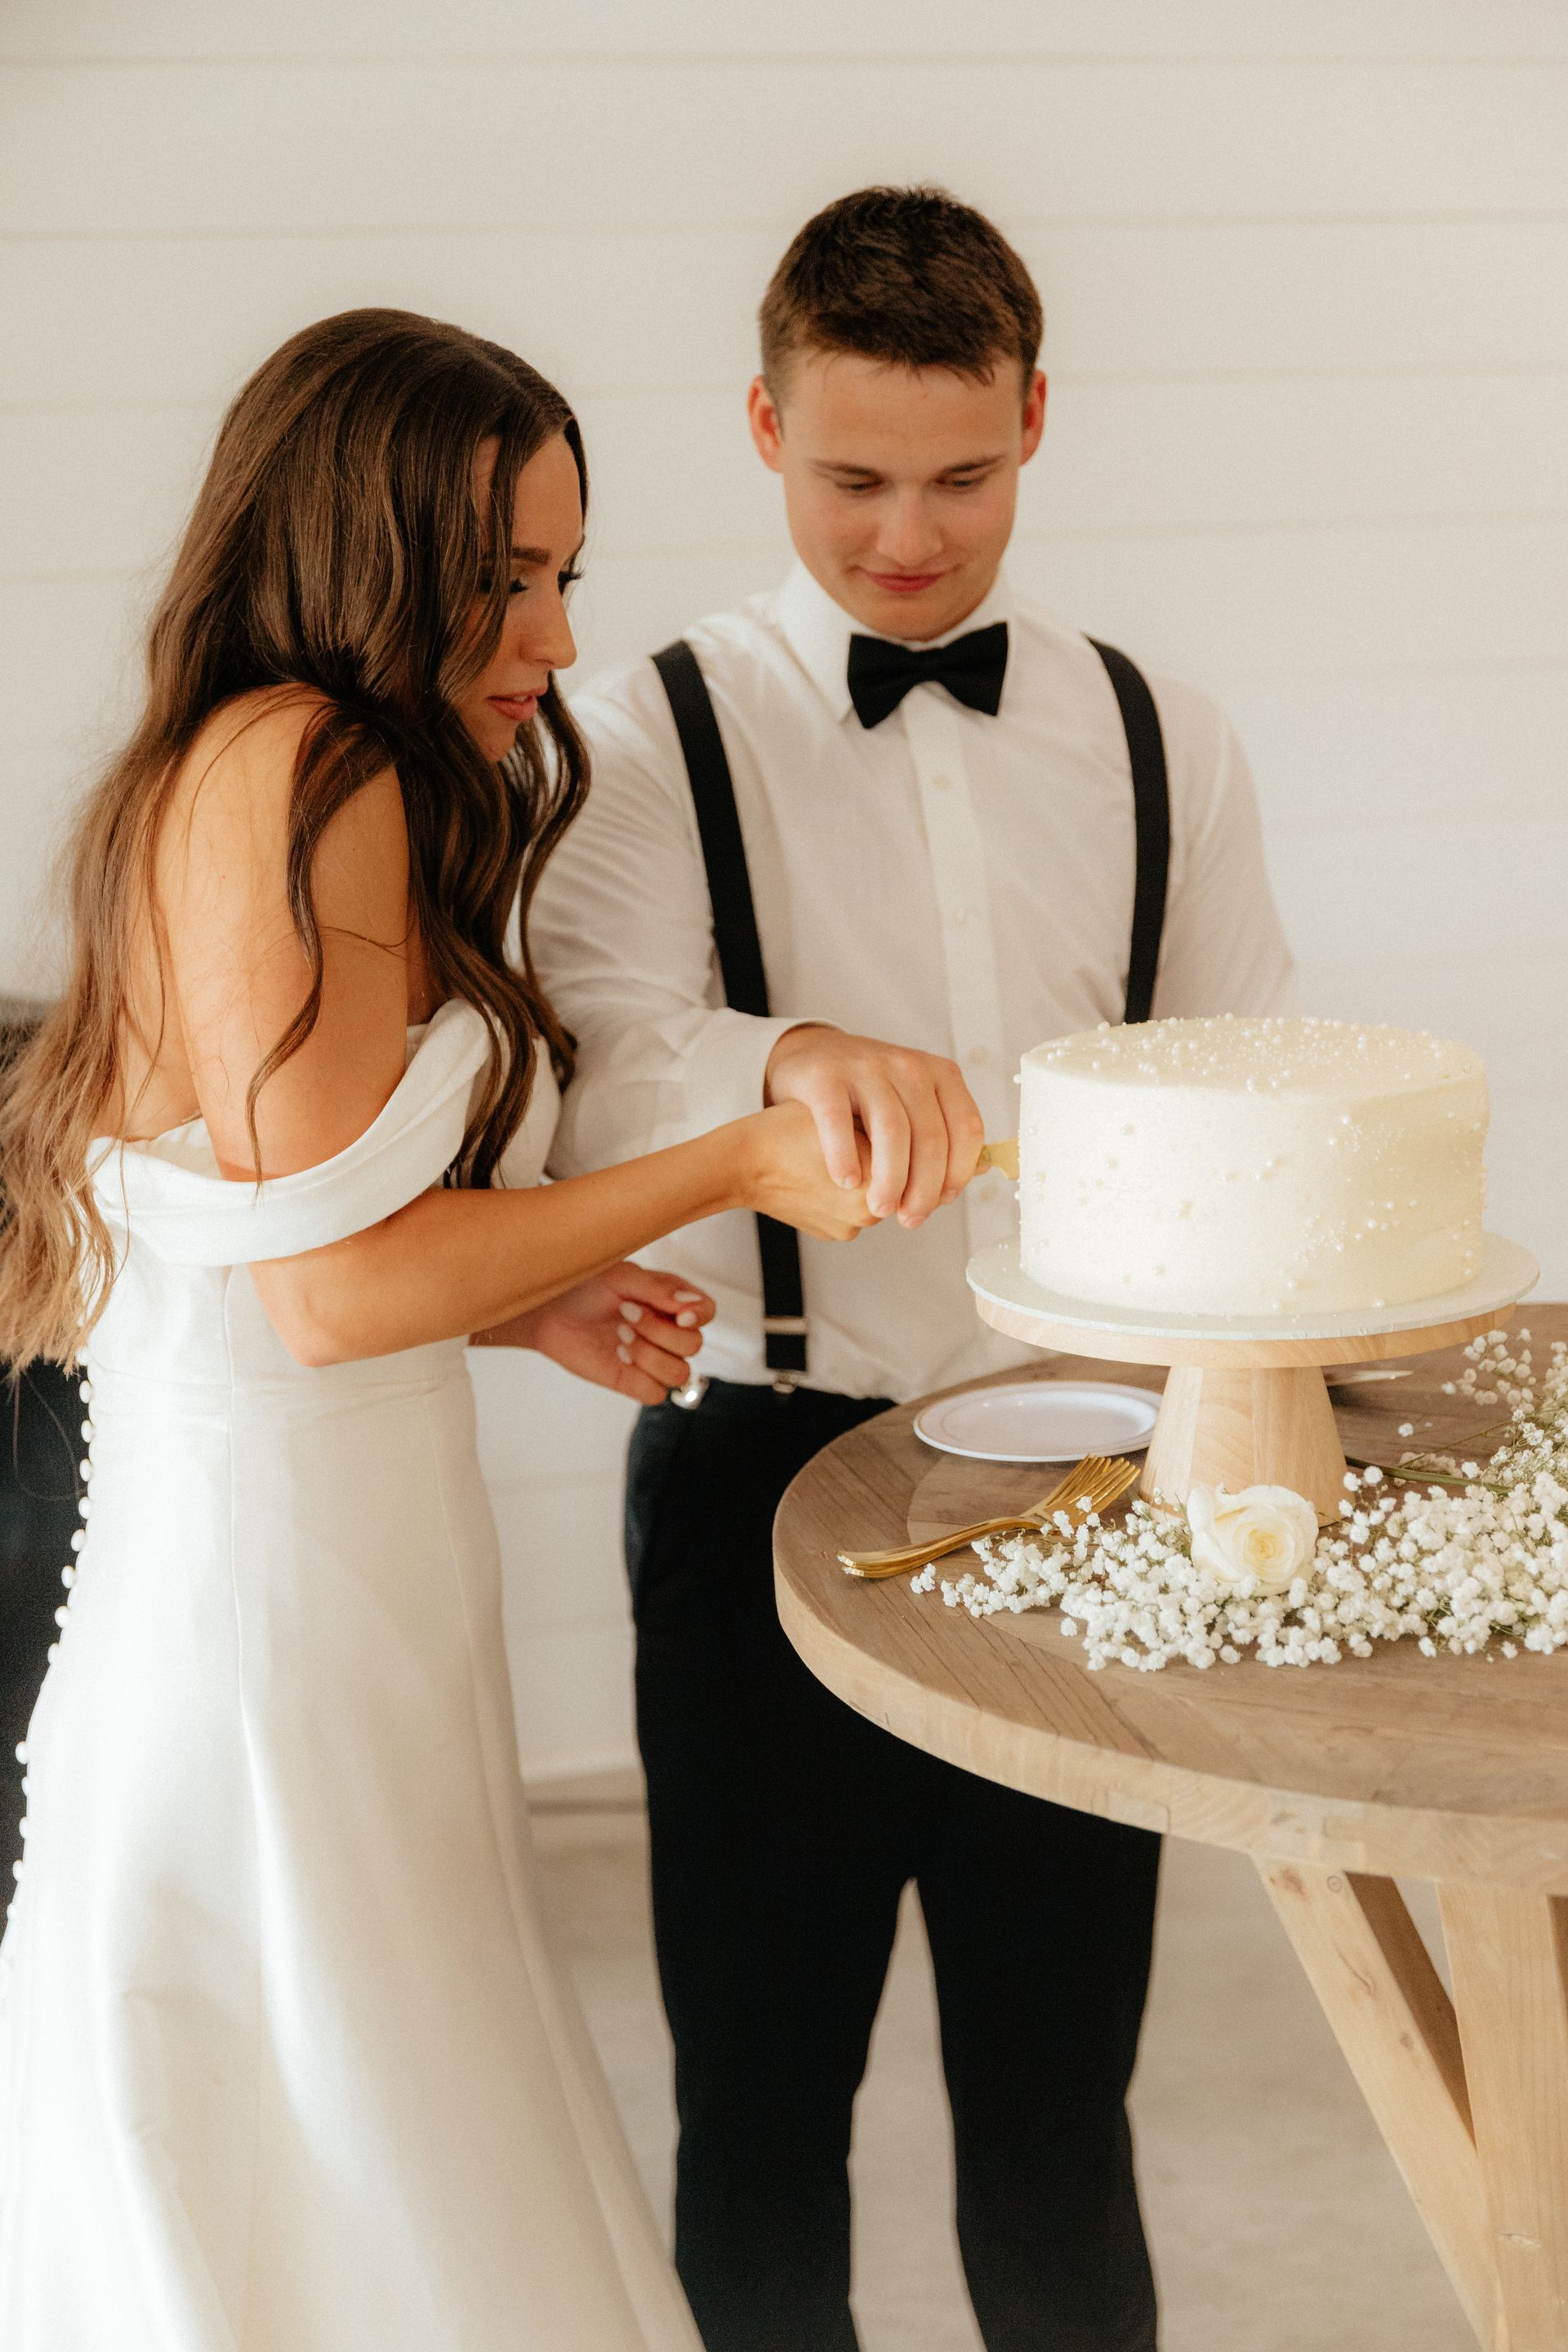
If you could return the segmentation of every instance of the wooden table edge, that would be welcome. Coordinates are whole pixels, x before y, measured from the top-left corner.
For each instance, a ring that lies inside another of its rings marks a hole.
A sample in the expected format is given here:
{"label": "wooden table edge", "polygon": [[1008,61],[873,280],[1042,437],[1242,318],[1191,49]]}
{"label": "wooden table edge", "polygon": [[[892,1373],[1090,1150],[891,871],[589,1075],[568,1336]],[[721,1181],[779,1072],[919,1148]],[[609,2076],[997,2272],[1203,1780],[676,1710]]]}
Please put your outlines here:
{"label": "wooden table edge", "polygon": [[[1064,1732],[980,1708],[959,1690],[939,1690],[895,1664],[868,1656],[826,1620],[775,1548],[775,1598],[782,1628],[809,1670],[845,1704],[889,1732],[981,1777],[1103,1818],[1249,1854],[1258,1862],[1290,1863],[1373,1876],[1467,1881],[1543,1894],[1568,1895],[1568,1819],[1561,1824],[1562,1853],[1544,1854],[1542,1824],[1529,1820],[1318,1798],[1075,1739]],[[1468,1850],[1465,1871],[1454,1868],[1457,1828]],[[910,1597],[909,1606],[945,1611],[940,1600]],[[976,1626],[984,1639],[1007,1640],[1003,1629]],[[1228,1671],[1266,1671],[1252,1663]]]}

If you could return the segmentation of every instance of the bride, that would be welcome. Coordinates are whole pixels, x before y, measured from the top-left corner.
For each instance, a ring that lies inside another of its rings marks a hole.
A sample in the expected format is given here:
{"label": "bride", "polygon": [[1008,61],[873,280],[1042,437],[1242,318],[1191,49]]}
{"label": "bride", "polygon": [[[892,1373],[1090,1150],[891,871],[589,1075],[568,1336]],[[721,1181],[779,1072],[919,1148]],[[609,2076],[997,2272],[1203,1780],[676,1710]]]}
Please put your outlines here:
{"label": "bride", "polygon": [[90,1486],[55,1658],[24,1748],[30,1832],[0,1957],[0,2342],[23,2352],[694,2352],[697,2337],[660,2249],[580,2021],[545,1953],[522,1814],[501,1636],[496,1540],[477,1465],[464,1341],[476,1333],[533,1348],[646,1400],[683,1378],[709,1303],[621,1261],[685,1223],[739,1205],[841,1238],[870,1221],[864,1196],[827,1178],[806,1110],[783,1105],[618,1170],[538,1188],[571,1045],[508,930],[586,790],[585,757],[552,679],[574,656],[563,601],[582,541],[586,480],[577,425],[557,392],[510,352],[408,313],[365,310],[300,333],[260,369],[232,406],[151,629],[144,716],[85,810],[74,848],[74,952],[64,996],[0,1097],[0,1351],[85,1359]]}

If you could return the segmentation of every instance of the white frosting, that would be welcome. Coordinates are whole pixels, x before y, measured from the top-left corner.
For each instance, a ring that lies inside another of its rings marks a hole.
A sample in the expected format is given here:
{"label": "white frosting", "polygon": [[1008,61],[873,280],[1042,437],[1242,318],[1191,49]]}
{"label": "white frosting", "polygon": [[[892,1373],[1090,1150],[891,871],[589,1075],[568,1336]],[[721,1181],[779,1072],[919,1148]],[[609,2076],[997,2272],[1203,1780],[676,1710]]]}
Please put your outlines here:
{"label": "white frosting", "polygon": [[1247,1315],[1387,1307],[1461,1287],[1479,1268],[1488,1101],[1484,1067],[1472,1049],[1421,1033],[1327,1020],[1226,1016],[1089,1031],[1036,1047],[1022,1061],[1020,1126],[1022,1264],[1029,1277],[1058,1293],[1142,1310]]}

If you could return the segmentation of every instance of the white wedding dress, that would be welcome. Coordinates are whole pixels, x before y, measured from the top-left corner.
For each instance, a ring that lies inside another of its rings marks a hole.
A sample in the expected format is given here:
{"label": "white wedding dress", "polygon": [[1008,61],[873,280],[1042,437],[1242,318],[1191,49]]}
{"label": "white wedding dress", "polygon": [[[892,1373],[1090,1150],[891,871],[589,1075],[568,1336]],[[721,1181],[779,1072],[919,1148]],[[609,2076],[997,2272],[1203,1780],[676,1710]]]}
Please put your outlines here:
{"label": "white wedding dress", "polygon": [[[102,1147],[96,1186],[126,1255],[88,1357],[91,1492],[58,1647],[26,1740],[29,1836],[0,1961],[0,2334],[4,2352],[699,2352],[579,2016],[549,1957],[532,1878],[502,1642],[497,1542],[476,1459],[471,1391],[458,1340],[325,1370],[300,1369],[268,1325],[244,1267],[359,1232],[437,1182],[458,1150],[489,1034],[472,1009],[452,1003],[412,1039],[406,1076],[368,1132],[326,1164],[257,1187],[222,1181],[199,1121],[145,1145]],[[548,1069],[503,1171],[510,1183],[537,1180],[554,1113]]]}

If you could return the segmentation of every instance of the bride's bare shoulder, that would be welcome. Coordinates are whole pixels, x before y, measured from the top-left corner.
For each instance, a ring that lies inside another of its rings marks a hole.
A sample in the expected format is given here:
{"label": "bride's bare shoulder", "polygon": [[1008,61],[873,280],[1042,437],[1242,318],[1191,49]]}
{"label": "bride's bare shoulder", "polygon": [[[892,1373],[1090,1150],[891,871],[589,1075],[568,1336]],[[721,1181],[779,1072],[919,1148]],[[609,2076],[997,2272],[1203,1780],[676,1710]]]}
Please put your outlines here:
{"label": "bride's bare shoulder", "polygon": [[237,804],[259,814],[281,814],[286,808],[301,745],[308,732],[331,708],[326,696],[309,687],[286,685],[251,690],[224,702],[209,714],[186,750],[174,778],[169,810],[193,823],[217,823]]}
{"label": "bride's bare shoulder", "polygon": [[[177,890],[222,872],[233,884],[245,877],[267,897],[285,890],[289,813],[301,743],[331,706],[320,691],[302,686],[280,686],[237,696],[211,713],[187,751],[174,780],[158,847],[163,887]],[[401,793],[390,765],[358,791],[331,818],[316,845],[314,866],[319,890],[347,883],[354,898],[388,890],[400,909],[407,883],[407,838]]]}

